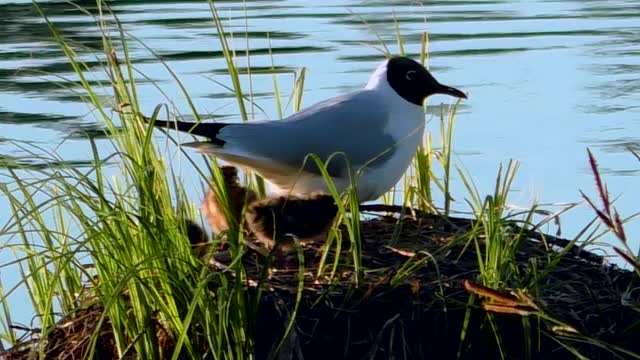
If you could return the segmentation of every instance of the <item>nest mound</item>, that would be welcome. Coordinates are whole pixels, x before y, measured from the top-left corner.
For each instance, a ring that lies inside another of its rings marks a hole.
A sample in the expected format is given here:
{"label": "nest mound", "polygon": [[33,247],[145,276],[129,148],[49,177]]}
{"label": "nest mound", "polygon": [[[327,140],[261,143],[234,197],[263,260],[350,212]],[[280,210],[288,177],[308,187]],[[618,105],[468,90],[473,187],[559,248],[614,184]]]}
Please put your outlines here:
{"label": "nest mound", "polygon": [[[509,359],[534,358],[575,359],[574,355],[556,340],[561,339],[589,358],[611,359],[610,344],[639,353],[637,314],[631,307],[620,305],[627,288],[636,280],[633,273],[606,263],[602,257],[575,247],[552,266],[548,266],[554,252],[564,248],[569,241],[532,232],[527,233],[527,240],[521,243],[513,270],[541,278],[523,279],[538,284],[534,303],[519,305],[513,295],[494,292],[497,298],[503,298],[502,311],[490,314],[495,328],[487,321],[487,310],[491,309],[490,301],[471,294],[463,284],[479,276],[477,248],[463,241],[453,241],[469,231],[473,224],[471,220],[426,215],[415,218],[384,216],[361,222],[363,274],[361,286],[355,288],[353,266],[343,261],[351,256],[345,248],[342,254],[330,254],[325,263],[331,264],[335,256],[340,255],[342,263],[331,282],[317,273],[323,244],[306,244],[301,253],[304,259],[304,288],[292,330],[284,336],[296,299],[299,282],[298,253],[272,263],[255,322],[256,358],[301,359],[401,359],[500,358],[500,354]],[[60,321],[58,327],[45,338],[48,357],[81,358],[103,309],[96,305]],[[263,253],[249,249],[244,259],[249,278],[258,281],[266,267]],[[107,318],[97,344],[101,358],[112,358],[116,353]],[[26,342],[0,355],[4,359],[27,359],[35,342]],[[536,308],[568,324],[573,328],[553,327],[533,314]],[[226,261],[222,250],[212,261],[214,265]],[[600,343],[579,340],[577,333],[597,339]],[[171,354],[173,345],[169,340],[164,347],[167,357]],[[505,288],[520,288],[524,284],[505,284]],[[253,286],[247,286],[247,292],[257,291]],[[514,228],[513,233],[522,233],[522,229]],[[498,344],[494,331],[501,336]],[[523,318],[530,319],[524,327]],[[484,290],[476,287],[476,294]]]}
{"label": "nest mound", "polygon": [[[495,292],[475,286],[477,294],[501,297],[514,303],[503,307],[491,306],[492,302],[470,297],[468,281],[476,279],[479,274],[477,249],[463,241],[452,241],[470,230],[474,222],[466,219],[424,215],[416,219],[384,217],[362,222],[364,286],[354,290],[352,274],[343,271],[344,281],[331,286],[319,285],[311,273],[307,274],[303,301],[297,314],[295,332],[287,339],[291,352],[304,359],[341,358],[409,359],[500,358],[501,352],[514,359],[526,358],[529,353],[535,358],[576,359],[575,355],[553,340],[562,338],[589,358],[609,359],[613,356],[606,348],[571,337],[576,333],[635,352],[640,351],[637,323],[638,313],[630,307],[620,305],[629,286],[635,279],[634,273],[606,263],[602,257],[574,246],[556,265],[548,266],[554,252],[563,250],[569,244],[568,240],[529,231],[517,254],[513,270],[533,277],[523,280],[539,283],[533,306],[574,328],[553,327],[530,316],[529,332],[524,332],[522,317],[531,315],[534,309],[518,303],[513,295]],[[262,302],[258,320],[258,353],[266,355],[279,340],[293,305],[297,270],[273,277],[270,283],[273,287]],[[305,263],[309,271],[316,271],[318,248],[305,250]],[[497,345],[491,325],[487,322],[486,311],[491,309],[502,312],[492,314],[502,343]],[[407,277],[398,276],[409,266],[416,266]],[[513,289],[524,284],[505,284]],[[460,346],[462,332],[465,337],[464,345]],[[513,227],[513,234],[524,230]],[[535,348],[525,346],[528,340]],[[472,311],[467,312],[471,300]]]}

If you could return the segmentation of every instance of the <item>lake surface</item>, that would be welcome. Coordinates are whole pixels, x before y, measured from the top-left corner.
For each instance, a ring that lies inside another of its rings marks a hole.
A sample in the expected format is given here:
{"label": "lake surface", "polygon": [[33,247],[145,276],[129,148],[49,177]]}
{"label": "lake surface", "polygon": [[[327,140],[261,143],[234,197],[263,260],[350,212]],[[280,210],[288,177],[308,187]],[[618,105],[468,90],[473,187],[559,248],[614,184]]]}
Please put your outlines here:
{"label": "lake surface", "polygon": [[[499,164],[514,159],[522,162],[511,204],[526,207],[536,200],[543,203],[566,203],[580,201],[579,189],[596,196],[585,149],[589,146],[597,157],[623,217],[640,210],[639,163],[626,148],[640,149],[640,4],[637,0],[523,1],[426,1],[422,6],[410,1],[315,1],[279,1],[219,1],[217,7],[239,55],[251,48],[250,65],[257,70],[275,65],[284,71],[278,78],[283,94],[290,94],[293,76],[285,72],[304,66],[307,70],[303,106],[361,86],[383,57],[374,47],[380,44],[375,32],[397,53],[393,34],[394,15],[406,40],[406,50],[417,59],[421,34],[426,30],[430,36],[430,67],[440,81],[467,91],[470,97],[460,107],[455,137],[456,163],[468,171],[483,194],[491,193]],[[34,10],[30,1],[4,2],[0,6],[0,163],[14,161],[45,166],[37,159],[20,159],[25,153],[7,143],[6,139],[28,140],[59,154],[66,161],[82,166],[92,158],[86,134],[100,134],[101,124],[77,94],[78,87],[61,80],[75,77],[41,17]],[[162,56],[185,84],[200,113],[238,120],[238,108],[230,92],[215,82],[229,84],[207,1],[150,1],[122,0],[110,3],[127,31]],[[177,85],[152,54],[134,40],[130,44],[137,69],[156,83],[141,79],[140,94],[145,112],[149,113],[162,102],[188,115],[188,107]],[[64,36],[79,46],[101,48],[101,38],[93,20],[64,2],[44,2],[43,9]],[[251,85],[263,113],[256,108],[255,119],[277,118],[272,75],[253,74]],[[592,212],[583,206],[562,217],[563,235],[571,237],[592,219]],[[468,209],[463,201],[466,192],[458,180],[452,191],[460,210]],[[85,58],[93,68],[92,82],[107,79],[95,58]],[[627,234],[637,248],[638,225],[632,222]],[[438,120],[427,114],[428,126],[437,138]],[[0,198],[0,222],[5,223],[10,212]],[[454,101],[449,98],[433,96],[428,103],[433,106]],[[201,188],[198,181],[185,176],[185,182],[192,185],[197,197]],[[246,58],[240,57],[239,66],[247,66]],[[94,1],[79,1],[84,6],[91,6]]]}

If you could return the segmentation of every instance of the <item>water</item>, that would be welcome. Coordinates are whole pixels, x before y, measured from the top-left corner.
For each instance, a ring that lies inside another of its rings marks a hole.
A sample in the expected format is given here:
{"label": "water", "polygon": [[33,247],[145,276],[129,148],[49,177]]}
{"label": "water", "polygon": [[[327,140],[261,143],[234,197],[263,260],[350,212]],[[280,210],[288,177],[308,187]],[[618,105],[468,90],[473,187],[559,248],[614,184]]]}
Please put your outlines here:
{"label": "water", "polygon": [[[374,30],[397,52],[392,39],[394,13],[407,43],[407,51],[415,56],[419,50],[419,40],[423,30],[430,33],[430,65],[436,77],[444,83],[463,89],[471,96],[460,108],[455,137],[456,163],[468,170],[483,195],[491,192],[498,165],[514,158],[522,163],[511,202],[525,207],[535,200],[548,204],[580,201],[579,188],[596,196],[585,150],[588,146],[596,154],[623,217],[638,211],[638,163],[626,148],[640,149],[640,4],[635,0],[525,1],[431,1],[422,6],[410,1],[327,1],[310,7],[308,1],[278,1],[219,1],[219,15],[227,20],[226,29],[234,35],[233,45],[241,54],[248,46],[251,50],[251,68],[271,67],[270,47],[275,64],[284,72],[279,77],[282,92],[289,95],[293,76],[285,72],[304,65],[308,69],[303,104],[308,105],[339,93],[363,86],[382,56],[371,46],[380,46]],[[24,154],[2,139],[30,140],[81,167],[92,157],[85,134],[100,134],[101,124],[81,100],[76,89],[60,78],[76,79],[42,19],[33,9],[30,1],[4,2],[0,6],[0,162],[14,161]],[[229,85],[209,9],[205,1],[148,1],[122,0],[111,3],[127,31],[162,56],[185,84],[200,113],[237,119],[237,107],[229,92],[212,80]],[[138,43],[130,43],[137,68],[160,86],[166,97],[148,80],[139,81],[143,110],[150,114],[158,103],[166,103],[184,113],[189,113],[183,94],[157,59]],[[93,21],[65,3],[45,2],[44,9],[62,35],[79,45],[101,48],[101,40]],[[264,114],[256,110],[255,118],[277,118],[271,75],[253,75],[252,86]],[[563,235],[575,235],[591,218],[592,212],[583,206],[562,217]],[[95,58],[86,58],[94,71],[89,79],[96,83],[106,79]],[[457,182],[452,190],[460,208],[464,208],[462,183]],[[638,225],[631,223],[627,234],[637,249]],[[4,200],[0,199],[0,222],[6,222],[9,214]],[[185,181],[199,197],[199,182],[186,176]],[[448,97],[431,97],[430,105],[452,102]],[[437,121],[428,115],[428,128],[437,129]],[[25,164],[44,165],[36,159],[22,160]],[[95,2],[81,1],[84,7]],[[238,65],[247,66],[245,58]]]}

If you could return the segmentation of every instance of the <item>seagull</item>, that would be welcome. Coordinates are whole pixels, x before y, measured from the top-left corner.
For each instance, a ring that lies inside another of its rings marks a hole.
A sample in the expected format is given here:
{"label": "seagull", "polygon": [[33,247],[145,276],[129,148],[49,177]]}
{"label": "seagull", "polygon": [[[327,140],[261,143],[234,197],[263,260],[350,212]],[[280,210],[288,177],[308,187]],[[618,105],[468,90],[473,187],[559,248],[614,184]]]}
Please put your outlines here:
{"label": "seagull", "polygon": [[232,164],[252,170],[269,182],[277,194],[307,195],[319,192],[328,193],[327,184],[317,163],[307,155],[314,154],[321,159],[336,189],[341,192],[349,188],[354,182],[359,203],[377,199],[395,185],[406,171],[422,139],[425,127],[423,103],[426,98],[437,93],[465,99],[466,94],[455,88],[439,83],[423,65],[407,57],[392,57],[379,65],[370,77],[364,88],[317,103],[279,121],[266,121],[243,123],[201,123],[155,120],[153,125],[177,130],[205,137],[207,140],[183,144]]}

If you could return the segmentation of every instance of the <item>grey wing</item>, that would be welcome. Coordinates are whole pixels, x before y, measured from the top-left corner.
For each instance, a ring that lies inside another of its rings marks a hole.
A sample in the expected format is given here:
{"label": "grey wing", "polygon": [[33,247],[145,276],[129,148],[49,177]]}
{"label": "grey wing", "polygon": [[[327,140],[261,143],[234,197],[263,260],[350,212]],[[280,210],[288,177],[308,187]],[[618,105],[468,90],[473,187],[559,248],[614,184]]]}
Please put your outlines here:
{"label": "grey wing", "polygon": [[374,167],[391,157],[396,148],[394,138],[385,132],[389,116],[382,103],[374,98],[376,94],[366,91],[362,91],[324,101],[293,115],[285,120],[259,123],[230,125],[221,130],[219,137],[227,143],[215,153],[222,155],[227,154],[236,158],[241,157],[266,159],[279,165],[314,173],[320,172],[312,158],[306,158],[310,154],[315,154],[326,163],[329,174],[335,178],[347,173],[346,155],[353,170],[357,170],[363,167]]}

